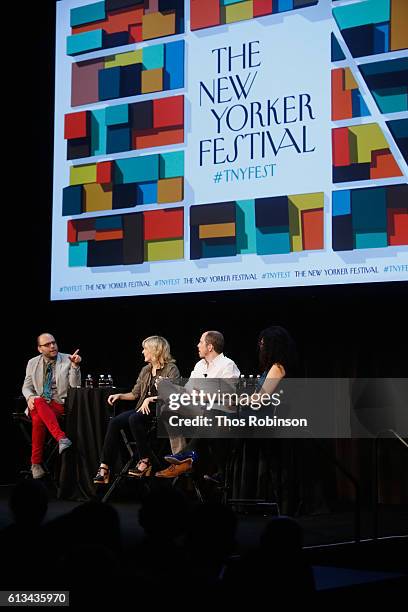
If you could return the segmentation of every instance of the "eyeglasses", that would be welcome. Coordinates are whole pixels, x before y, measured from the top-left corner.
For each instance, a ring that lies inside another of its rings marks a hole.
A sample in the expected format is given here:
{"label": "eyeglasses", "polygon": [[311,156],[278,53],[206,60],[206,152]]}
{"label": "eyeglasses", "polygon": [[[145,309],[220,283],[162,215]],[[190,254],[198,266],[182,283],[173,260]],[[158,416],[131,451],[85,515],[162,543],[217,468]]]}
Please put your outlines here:
{"label": "eyeglasses", "polygon": [[53,342],[50,342],[39,345],[41,347],[46,347],[48,348],[52,346],[57,344],[56,341],[51,341]]}

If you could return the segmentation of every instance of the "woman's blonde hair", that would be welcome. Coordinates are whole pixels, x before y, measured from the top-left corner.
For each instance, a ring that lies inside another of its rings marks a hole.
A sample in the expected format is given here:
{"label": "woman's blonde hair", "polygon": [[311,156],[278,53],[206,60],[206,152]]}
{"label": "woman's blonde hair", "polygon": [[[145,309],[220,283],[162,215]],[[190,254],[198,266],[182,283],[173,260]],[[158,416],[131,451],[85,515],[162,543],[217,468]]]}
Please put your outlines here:
{"label": "woman's blonde hair", "polygon": [[168,342],[164,337],[158,336],[150,336],[143,340],[142,344],[143,348],[147,345],[152,352],[156,361],[157,361],[162,369],[165,365],[170,363],[174,363],[175,361],[171,355],[170,350],[170,346]]}

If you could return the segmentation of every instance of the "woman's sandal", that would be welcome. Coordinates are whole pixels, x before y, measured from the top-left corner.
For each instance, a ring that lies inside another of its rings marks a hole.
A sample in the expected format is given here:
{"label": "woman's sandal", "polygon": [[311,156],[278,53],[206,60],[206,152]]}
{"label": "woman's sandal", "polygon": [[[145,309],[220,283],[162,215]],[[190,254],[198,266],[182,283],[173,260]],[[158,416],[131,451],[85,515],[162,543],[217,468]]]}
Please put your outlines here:
{"label": "woman's sandal", "polygon": [[110,476],[110,472],[109,468],[101,466],[100,466],[96,475],[93,481],[96,484],[108,484],[109,482]]}
{"label": "woman's sandal", "polygon": [[152,466],[149,458],[143,458],[145,459],[140,459],[136,466],[128,471],[128,475],[134,477],[146,477],[150,476],[152,470]]}

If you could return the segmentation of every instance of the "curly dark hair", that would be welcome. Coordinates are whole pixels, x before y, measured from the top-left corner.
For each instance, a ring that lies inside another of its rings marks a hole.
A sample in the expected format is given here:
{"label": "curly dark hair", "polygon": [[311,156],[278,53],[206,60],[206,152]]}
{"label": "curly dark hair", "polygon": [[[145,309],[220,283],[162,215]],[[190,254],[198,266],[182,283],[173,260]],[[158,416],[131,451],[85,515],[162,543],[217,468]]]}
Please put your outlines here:
{"label": "curly dark hair", "polygon": [[282,365],[285,370],[286,376],[292,376],[296,374],[298,362],[296,345],[292,337],[286,329],[278,325],[273,325],[261,331],[258,339],[259,361],[261,371],[267,371],[275,364]]}

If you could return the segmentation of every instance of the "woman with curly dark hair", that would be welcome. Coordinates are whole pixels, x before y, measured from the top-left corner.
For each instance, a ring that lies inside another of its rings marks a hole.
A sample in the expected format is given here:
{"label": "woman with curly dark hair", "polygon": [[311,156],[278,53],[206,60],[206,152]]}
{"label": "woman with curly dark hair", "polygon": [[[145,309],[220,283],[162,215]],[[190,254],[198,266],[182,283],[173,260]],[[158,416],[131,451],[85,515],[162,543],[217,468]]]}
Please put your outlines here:
{"label": "woman with curly dark hair", "polygon": [[297,365],[297,352],[294,340],[286,329],[278,325],[273,325],[261,331],[258,341],[259,359],[260,368],[263,373],[259,381],[258,388],[267,393],[271,394],[282,378],[296,375]]}

